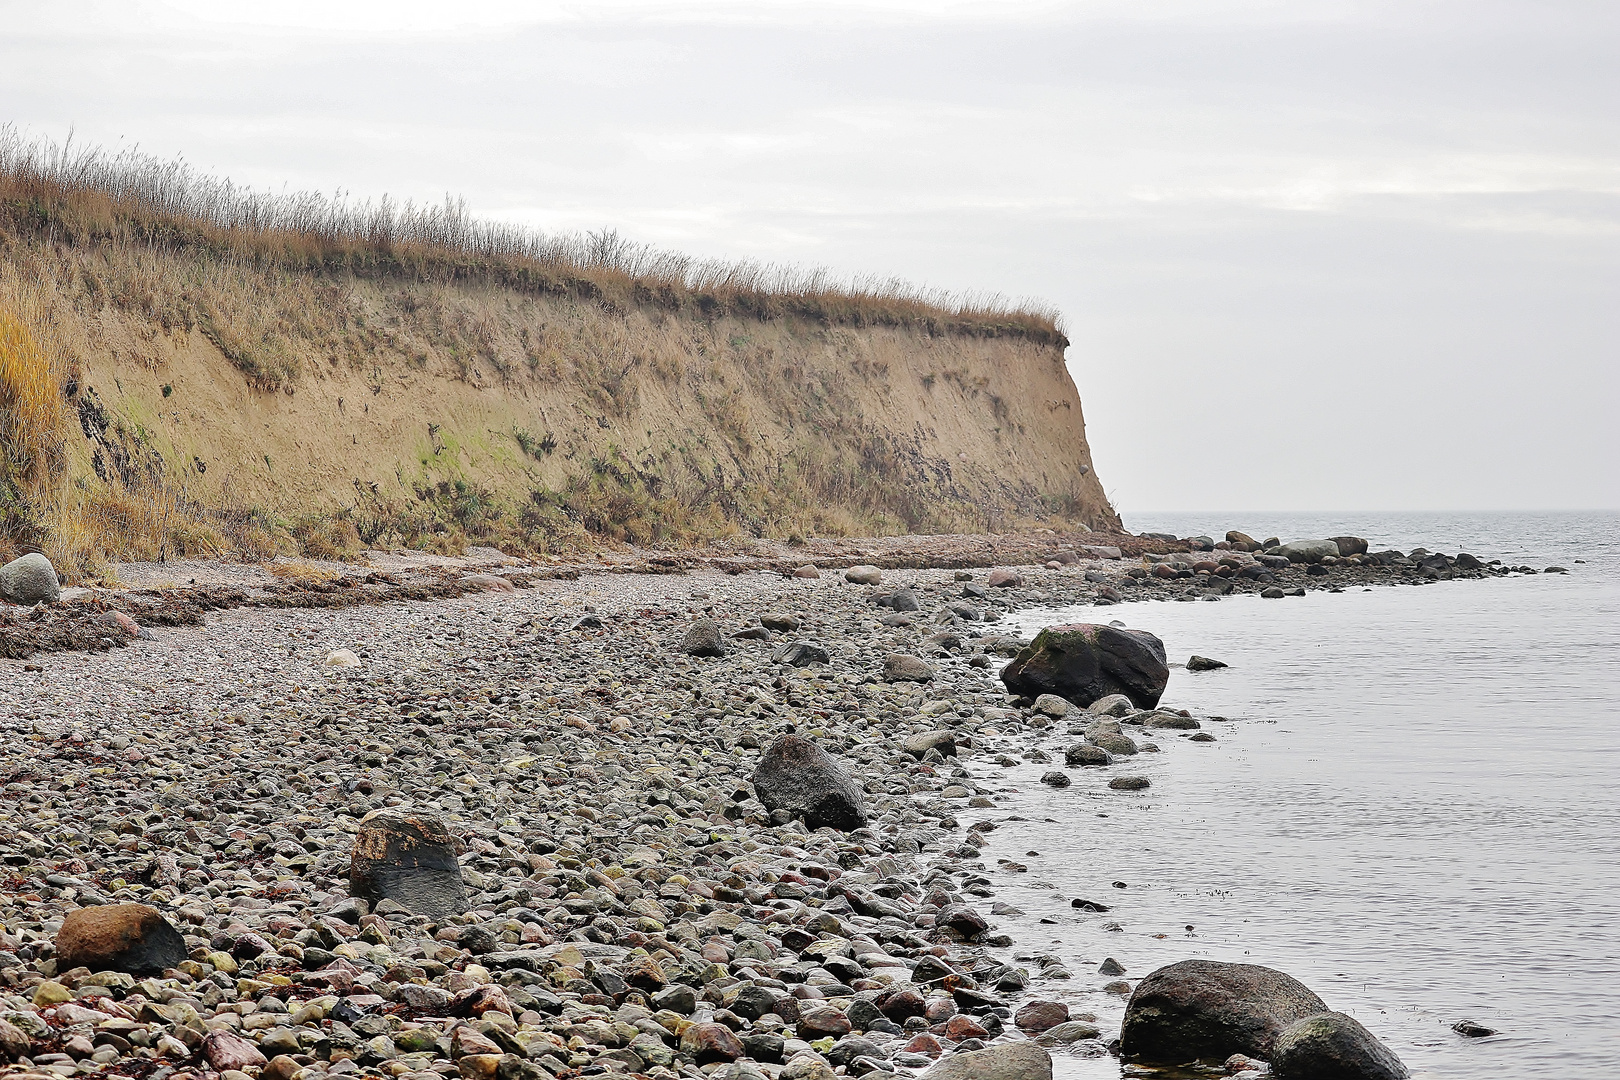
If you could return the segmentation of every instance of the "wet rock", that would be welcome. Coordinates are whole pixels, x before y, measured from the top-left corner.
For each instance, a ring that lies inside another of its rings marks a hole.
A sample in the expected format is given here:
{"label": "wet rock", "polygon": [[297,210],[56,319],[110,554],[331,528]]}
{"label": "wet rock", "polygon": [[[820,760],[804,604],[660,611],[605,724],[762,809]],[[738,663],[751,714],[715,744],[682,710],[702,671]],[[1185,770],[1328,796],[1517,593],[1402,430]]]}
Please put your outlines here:
{"label": "wet rock", "polygon": [[883,668],[883,679],[888,682],[925,682],[933,680],[935,676],[935,670],[919,657],[907,654],[891,654],[885,660]]}
{"label": "wet rock", "polygon": [[427,815],[409,815],[388,811],[373,811],[363,820],[355,837],[350,869],[350,888],[353,895],[373,903],[388,899],[404,906],[410,912],[438,921],[467,910],[467,897],[454,842],[441,820]]}
{"label": "wet rock", "polygon": [[1052,1059],[1048,1052],[1031,1041],[1005,1043],[969,1052],[957,1051],[945,1057],[922,1074],[922,1080],[1051,1080],[1053,1073]]}
{"label": "wet rock", "polygon": [[1066,748],[1064,752],[1065,763],[1073,767],[1096,766],[1106,766],[1112,764],[1113,757],[1101,747],[1087,743],[1075,743]]}
{"label": "wet rock", "polygon": [[1278,599],[1283,598],[1288,594],[1281,588],[1274,585],[1263,590],[1260,594],[1261,597],[1267,599]]}
{"label": "wet rock", "polygon": [[732,1062],[746,1054],[743,1045],[731,1028],[717,1022],[694,1023],[682,1033],[680,1041],[681,1052],[693,1057],[699,1065],[717,1062]]}
{"label": "wet rock", "polygon": [[1312,541],[1300,541],[1281,545],[1266,554],[1288,559],[1290,563],[1318,564],[1325,557],[1339,557],[1340,552],[1337,542],[1332,540],[1316,540]]}
{"label": "wet rock", "polygon": [[1069,1020],[1069,1009],[1067,1005],[1059,1002],[1040,1000],[1031,1000],[1021,1005],[1014,1016],[1014,1022],[1017,1027],[1027,1032],[1037,1033],[1045,1031]]}
{"label": "wet rock", "polygon": [[1452,1030],[1460,1035],[1469,1038],[1484,1038],[1498,1034],[1497,1030],[1474,1022],[1470,1020],[1463,1020],[1452,1025]]}
{"label": "wet rock", "polygon": [[1123,694],[1112,694],[1098,699],[1085,708],[1085,713],[1102,716],[1123,717],[1135,712],[1136,708],[1129,697]]}
{"label": "wet rock", "polygon": [[772,656],[772,663],[801,667],[817,664],[828,664],[831,658],[827,649],[818,643],[811,641],[797,640],[785,643],[776,649]]}
{"label": "wet rock", "polygon": [[17,604],[54,603],[60,598],[61,587],[54,567],[45,555],[35,552],[20,557],[0,566],[0,598]]}
{"label": "wet rock", "polygon": [[1141,725],[1146,730],[1197,730],[1201,728],[1201,722],[1191,717],[1184,717],[1177,713],[1159,711],[1155,711],[1141,718]]}
{"label": "wet rock", "polygon": [[267,1057],[251,1042],[229,1030],[213,1030],[202,1041],[202,1055],[216,1071],[234,1070],[241,1072],[267,1064]]}
{"label": "wet rock", "polygon": [[1135,791],[1146,790],[1151,786],[1148,777],[1138,776],[1120,776],[1112,779],[1109,784],[1109,789],[1121,791]]}
{"label": "wet rock", "polygon": [[1321,999],[1288,975],[1262,966],[1191,960],[1160,968],[1141,980],[1129,1000],[1121,1032],[1121,1057],[1128,1062],[1179,1064],[1198,1059],[1221,1061],[1235,1052],[1270,1058],[1278,1037],[1290,1023],[1327,1011]]}
{"label": "wet rock", "polygon": [[1356,1020],[1342,1013],[1325,1012],[1291,1023],[1277,1037],[1269,1056],[1275,1080],[1404,1080],[1410,1075],[1400,1059]]}
{"label": "wet rock", "polygon": [[801,817],[810,828],[830,827],[845,832],[866,826],[867,817],[862,789],[833,757],[805,738],[791,734],[778,737],[765,751],[751,778],[756,796],[768,810],[784,810]]}
{"label": "wet rock", "polygon": [[1046,628],[1003,669],[1000,677],[1010,693],[1035,698],[1050,692],[1083,707],[1111,694],[1124,694],[1139,708],[1153,708],[1162,696],[1169,674],[1162,641],[1147,632],[1094,624],[1074,624]]}
{"label": "wet rock", "polygon": [[882,578],[882,572],[878,567],[864,564],[851,567],[846,571],[844,576],[846,581],[856,584],[873,585],[881,584]]}
{"label": "wet rock", "polygon": [[1330,538],[1337,548],[1336,554],[1341,557],[1366,554],[1369,549],[1369,542],[1364,538],[1349,536],[1339,536]]}
{"label": "wet rock", "polygon": [[692,623],[684,633],[678,647],[681,652],[694,657],[720,657],[726,654],[726,643],[723,629],[717,621],[712,619],[699,619]]}
{"label": "wet rock", "polygon": [[935,919],[936,926],[948,927],[965,939],[970,941],[975,940],[988,929],[987,920],[979,913],[966,905],[958,904],[950,904],[940,910]]}
{"label": "wet rock", "polygon": [[64,971],[77,967],[87,967],[94,971],[116,971],[138,976],[157,975],[180,964],[188,956],[184,938],[155,908],[135,902],[76,908],[67,914],[55,939],[58,967]]}
{"label": "wet rock", "polygon": [[901,749],[912,756],[921,759],[931,750],[938,750],[942,756],[952,757],[957,755],[956,733],[946,730],[936,730],[911,735],[901,741]]}
{"label": "wet rock", "polygon": [[1083,1040],[1098,1039],[1102,1033],[1095,1023],[1081,1020],[1071,1020],[1054,1026],[1041,1033],[1037,1041],[1043,1045],[1063,1045]]}
{"label": "wet rock", "polygon": [[1214,670],[1228,667],[1227,663],[1195,654],[1189,658],[1186,664],[1186,669],[1190,672],[1198,672]]}
{"label": "wet rock", "polygon": [[1055,719],[1062,719],[1075,710],[1075,706],[1066,699],[1055,694],[1042,694],[1035,701],[1033,709],[1036,713],[1040,713]]}
{"label": "wet rock", "polygon": [[842,1010],[827,1005],[806,1010],[801,1016],[796,1028],[800,1038],[809,1041],[826,1037],[839,1038],[850,1033],[853,1027],[848,1017]]}
{"label": "wet rock", "polygon": [[1099,965],[1098,973],[1107,976],[1117,976],[1125,974],[1126,969],[1116,960],[1112,957],[1108,957]]}
{"label": "wet rock", "polygon": [[1068,775],[1060,770],[1052,770],[1043,774],[1040,779],[1042,783],[1055,788],[1065,788],[1071,786],[1072,780]]}

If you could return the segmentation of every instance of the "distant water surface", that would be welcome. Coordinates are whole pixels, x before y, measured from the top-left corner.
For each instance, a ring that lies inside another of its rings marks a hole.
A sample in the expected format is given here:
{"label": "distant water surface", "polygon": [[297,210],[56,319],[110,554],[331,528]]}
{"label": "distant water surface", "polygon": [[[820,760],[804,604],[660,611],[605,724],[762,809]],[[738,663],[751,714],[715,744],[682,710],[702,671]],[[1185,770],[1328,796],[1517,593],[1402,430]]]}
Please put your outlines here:
{"label": "distant water surface", "polygon": [[[993,786],[1019,789],[992,817],[1021,816],[993,833],[985,855],[999,898],[1028,913],[999,920],[1017,938],[1016,954],[1056,953],[1075,978],[1041,986],[1117,1033],[1123,1001],[1104,992],[1098,962],[1115,956],[1135,980],[1161,965],[1192,957],[1265,964],[1291,973],[1386,1040],[1419,1077],[1571,1078],[1620,1076],[1620,543],[1620,513],[1504,515],[1230,515],[1138,515],[1132,529],[1221,536],[1227,528],[1291,539],[1350,533],[1405,550],[1414,546],[1571,570],[1570,574],[1376,588],[1271,601],[1246,597],[1020,613],[1021,632],[1064,621],[1118,619],[1161,636],[1174,663],[1194,652],[1228,661],[1229,669],[1195,675],[1176,667],[1164,703],[1233,719],[1206,724],[1218,742],[1191,744],[1172,731],[1153,736],[1164,749],[1106,770],[1072,769],[1073,787],[1055,791],[1037,782],[1049,765],[972,766]],[[1062,1057],[1060,1077],[1119,1077],[1116,1061]],[[1141,795],[1107,791],[1109,775],[1146,774],[1154,786]],[[1493,1039],[1463,1040],[1449,1026],[1464,1017],[1501,1030]],[[1077,896],[1110,905],[1108,914],[1083,914],[1068,905]],[[994,869],[998,857],[1027,865],[1027,874]]]}

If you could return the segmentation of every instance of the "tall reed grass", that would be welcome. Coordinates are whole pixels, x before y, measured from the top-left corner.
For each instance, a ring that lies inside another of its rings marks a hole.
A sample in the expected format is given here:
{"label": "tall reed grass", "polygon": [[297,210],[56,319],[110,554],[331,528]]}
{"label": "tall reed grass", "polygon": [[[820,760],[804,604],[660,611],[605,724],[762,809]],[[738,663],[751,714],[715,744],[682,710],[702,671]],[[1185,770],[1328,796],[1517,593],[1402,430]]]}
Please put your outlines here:
{"label": "tall reed grass", "polygon": [[10,549],[34,550],[44,538],[44,508],[50,492],[65,468],[66,411],[60,385],[60,372],[25,322],[14,311],[0,308],[0,545]]}
{"label": "tall reed grass", "polygon": [[165,160],[130,149],[111,154],[100,148],[25,138],[13,125],[0,126],[0,233],[79,246],[122,240],[172,250],[188,249],[290,269],[365,277],[485,282],[533,293],[559,293],[616,304],[760,318],[795,316],[841,325],[921,326],[938,332],[1022,336],[1044,343],[1066,343],[1057,314],[1050,306],[983,295],[956,295],[878,276],[841,280],[826,271],[753,261],[703,260],[626,239],[612,230],[579,235],[550,235],[524,226],[474,218],[459,198],[435,204],[354,199],[345,194],[261,192],[199,171],[181,159]]}

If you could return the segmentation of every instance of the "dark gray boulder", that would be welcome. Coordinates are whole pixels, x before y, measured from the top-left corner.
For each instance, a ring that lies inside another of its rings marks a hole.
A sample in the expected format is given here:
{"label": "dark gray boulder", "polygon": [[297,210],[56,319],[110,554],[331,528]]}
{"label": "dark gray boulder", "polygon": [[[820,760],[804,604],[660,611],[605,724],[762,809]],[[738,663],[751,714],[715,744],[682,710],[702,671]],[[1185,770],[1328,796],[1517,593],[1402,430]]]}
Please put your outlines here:
{"label": "dark gray boulder", "polygon": [[727,648],[724,633],[719,623],[712,619],[699,619],[691,624],[685,632],[679,644],[680,651],[688,655],[698,657],[719,657],[725,655]]}
{"label": "dark gray boulder", "polygon": [[1328,1011],[1324,1002],[1301,983],[1282,972],[1256,965],[1190,960],[1162,967],[1140,981],[1129,1000],[1121,1032],[1120,1054],[1125,1062],[1176,1065],[1198,1060],[1222,1061],[1236,1052],[1269,1059],[1280,1033],[1293,1022]]}
{"label": "dark gray boulder", "polygon": [[1065,764],[1072,766],[1106,766],[1112,764],[1112,756],[1105,750],[1098,746],[1087,743],[1075,743],[1064,750]]}
{"label": "dark gray boulder", "polygon": [[1228,667],[1227,663],[1195,654],[1189,658],[1186,664],[1186,669],[1190,672],[1199,672],[1215,670]]}
{"label": "dark gray boulder", "polygon": [[765,751],[751,778],[756,796],[769,811],[783,810],[802,818],[809,828],[829,827],[846,832],[863,827],[868,823],[863,790],[833,757],[812,742],[797,735],[779,736]]}
{"label": "dark gray boulder", "polygon": [[1046,628],[1002,670],[1001,679],[1011,693],[1037,699],[1042,694],[1055,694],[1083,707],[1111,694],[1125,694],[1138,708],[1152,708],[1158,704],[1170,675],[1162,640],[1147,632],[1097,624],[1073,624]]}
{"label": "dark gray boulder", "polygon": [[825,664],[830,662],[830,655],[826,648],[813,641],[797,640],[785,643],[776,649],[772,656],[772,663],[802,667],[814,664]]}
{"label": "dark gray boulder", "polygon": [[1403,1080],[1410,1075],[1398,1057],[1355,1019],[1339,1012],[1324,1012],[1298,1021],[1285,1028],[1276,1038],[1270,1058],[1273,1076],[1280,1080]]}
{"label": "dark gray boulder", "polygon": [[354,841],[350,872],[350,893],[374,904],[387,898],[401,904],[412,913],[440,921],[467,910],[468,903],[454,841],[442,821],[432,816],[374,811],[362,821]]}

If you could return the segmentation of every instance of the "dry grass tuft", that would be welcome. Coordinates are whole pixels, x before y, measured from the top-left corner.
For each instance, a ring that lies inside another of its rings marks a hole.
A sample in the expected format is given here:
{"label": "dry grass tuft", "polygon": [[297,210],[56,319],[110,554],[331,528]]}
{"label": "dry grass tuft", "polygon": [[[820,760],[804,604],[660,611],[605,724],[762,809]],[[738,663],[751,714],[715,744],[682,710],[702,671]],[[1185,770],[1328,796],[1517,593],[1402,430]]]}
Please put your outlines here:
{"label": "dry grass tuft", "polygon": [[[877,276],[840,281],[826,271],[747,261],[701,260],[628,240],[611,231],[579,235],[550,235],[517,225],[474,219],[459,199],[434,205],[396,204],[389,199],[357,202],[313,192],[274,194],[237,186],[227,179],[200,173],[181,160],[165,161],[131,149],[112,155],[98,148],[25,139],[10,125],[0,128],[0,232],[73,247],[128,246],[203,253],[221,260],[336,278],[498,285],[531,295],[564,295],[621,309],[640,307],[715,317],[805,318],[832,325],[912,326],[944,333],[1023,337],[1043,344],[1066,343],[1056,311],[1046,305],[988,296],[951,294]],[[223,332],[218,343],[228,355],[252,355],[260,342]]]}
{"label": "dry grass tuft", "polygon": [[44,512],[53,490],[65,469],[66,416],[57,366],[19,315],[0,308],[0,545],[12,552],[38,549],[45,536]]}

